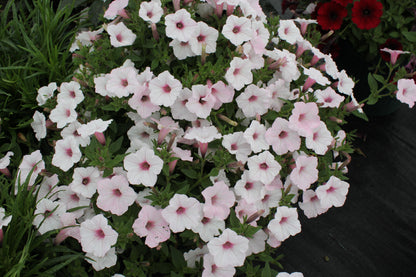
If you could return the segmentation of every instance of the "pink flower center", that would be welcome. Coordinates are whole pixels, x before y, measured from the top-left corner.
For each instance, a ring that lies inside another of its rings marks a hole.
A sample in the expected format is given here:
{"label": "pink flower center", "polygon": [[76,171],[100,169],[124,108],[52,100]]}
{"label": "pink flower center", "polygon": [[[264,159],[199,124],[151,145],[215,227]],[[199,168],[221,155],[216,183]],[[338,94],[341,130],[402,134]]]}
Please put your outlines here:
{"label": "pink flower center", "polygon": [[127,87],[128,85],[128,80],[127,79],[123,79],[121,80],[121,84],[123,87]]}
{"label": "pink flower center", "polygon": [[229,249],[233,247],[233,243],[232,243],[228,241],[226,242],[222,245],[223,247],[223,249]]}
{"label": "pink flower center", "polygon": [[335,188],[333,187],[331,187],[326,190],[327,193],[331,193],[335,191]]}
{"label": "pink flower center", "polygon": [[211,199],[212,206],[213,205],[215,205],[217,201],[217,195],[214,195]]}
{"label": "pink flower center", "polygon": [[201,42],[205,41],[205,37],[207,36],[199,35],[197,38],[198,41]]}
{"label": "pink flower center", "polygon": [[281,131],[279,135],[279,138],[282,139],[286,138],[288,135],[289,134],[285,131]]}
{"label": "pink flower center", "polygon": [[238,148],[236,143],[232,144],[231,145],[231,150],[237,150]]}
{"label": "pink flower center", "polygon": [[210,218],[205,217],[201,220],[202,224],[206,224],[210,222]]}
{"label": "pink flower center", "polygon": [[72,98],[75,98],[76,96],[76,95],[74,91],[70,91],[69,93]]}
{"label": "pink flower center", "polygon": [[315,141],[318,137],[319,136],[318,132],[315,132],[313,135],[312,139]]}
{"label": "pink flower center", "polygon": [[123,39],[121,34],[117,34],[116,37],[117,41],[122,42]]}
{"label": "pink flower center", "polygon": [[200,104],[203,105],[208,102],[206,101],[202,98],[200,98],[199,101]]}
{"label": "pink flower center", "polygon": [[148,133],[144,132],[143,132],[139,135],[143,138],[149,138],[150,136]]}
{"label": "pink flower center", "polygon": [[151,230],[154,226],[154,222],[152,221],[148,221],[145,226],[145,227],[147,230]]}
{"label": "pink flower center", "polygon": [[116,195],[114,196],[120,197],[122,194],[120,190],[118,189],[114,189],[113,191],[113,195]]}
{"label": "pink flower center", "polygon": [[186,209],[187,208],[181,207],[179,207],[176,211],[177,214],[180,215],[185,213]]}
{"label": "pink flower center", "polygon": [[244,187],[245,187],[246,190],[251,190],[253,187],[253,183],[251,182],[247,182]]}
{"label": "pink flower center", "polygon": [[267,163],[264,162],[260,164],[259,167],[260,169],[264,170],[268,169],[268,167]]}
{"label": "pink flower center", "polygon": [[149,170],[150,166],[150,164],[146,161],[142,162],[140,165],[140,169],[145,170]]}
{"label": "pink flower center", "polygon": [[67,148],[65,151],[67,155],[67,156],[72,157],[73,153],[71,148]]}
{"label": "pink flower center", "polygon": [[233,75],[235,76],[239,74],[240,70],[241,69],[237,68],[233,71]]}
{"label": "pink flower center", "polygon": [[233,33],[236,34],[240,32],[240,26],[235,26],[232,30]]}
{"label": "pink flower center", "polygon": [[303,121],[305,118],[306,117],[305,114],[300,114],[299,117],[299,121]]}
{"label": "pink flower center", "polygon": [[166,85],[162,87],[163,91],[166,93],[170,93],[171,91],[171,89],[169,85],[167,83]]}
{"label": "pink flower center", "polygon": [[254,133],[252,137],[253,137],[253,140],[256,140],[258,138],[258,134],[256,133]]}
{"label": "pink flower center", "polygon": [[45,218],[48,217],[52,216],[53,213],[49,210],[45,210],[44,215]]}
{"label": "pink flower center", "polygon": [[71,113],[70,109],[66,109],[66,116],[69,117],[70,117]]}
{"label": "pink flower center", "polygon": [[216,272],[217,268],[217,267],[214,263],[211,267],[211,272],[214,273]]}
{"label": "pink flower center", "polygon": [[256,101],[257,100],[257,96],[253,95],[249,97],[248,101],[251,102]]}
{"label": "pink flower center", "polygon": [[318,199],[318,197],[316,195],[314,196],[309,200],[312,202],[319,200]]}
{"label": "pink flower center", "polygon": [[147,95],[143,95],[140,100],[141,102],[145,102],[149,101],[149,97]]}
{"label": "pink flower center", "polygon": [[287,222],[288,218],[286,217],[282,217],[279,223],[282,224],[286,222]]}
{"label": "pink flower center", "polygon": [[263,197],[262,201],[263,203],[268,201],[268,200],[270,197],[271,196],[267,194]]}
{"label": "pink flower center", "polygon": [[71,194],[71,199],[76,202],[78,202],[80,200],[77,194],[73,193],[75,194]]}
{"label": "pink flower center", "polygon": [[184,24],[182,22],[178,22],[177,21],[176,26],[178,29],[183,29],[184,28]]}
{"label": "pink flower center", "polygon": [[103,230],[101,229],[99,229],[95,231],[95,233],[96,237],[100,239],[104,239],[105,238],[105,234]]}
{"label": "pink flower center", "polygon": [[151,18],[153,15],[154,14],[150,11],[148,12],[147,12],[146,16],[147,14],[147,17]]}
{"label": "pink flower center", "polygon": [[90,181],[90,178],[88,177],[86,177],[82,179],[82,184],[84,185],[88,185]]}
{"label": "pink flower center", "polygon": [[328,97],[324,99],[325,102],[330,103],[334,100],[330,97]]}
{"label": "pink flower center", "polygon": [[188,45],[190,43],[186,42],[181,42],[180,45],[183,46],[183,47]]}

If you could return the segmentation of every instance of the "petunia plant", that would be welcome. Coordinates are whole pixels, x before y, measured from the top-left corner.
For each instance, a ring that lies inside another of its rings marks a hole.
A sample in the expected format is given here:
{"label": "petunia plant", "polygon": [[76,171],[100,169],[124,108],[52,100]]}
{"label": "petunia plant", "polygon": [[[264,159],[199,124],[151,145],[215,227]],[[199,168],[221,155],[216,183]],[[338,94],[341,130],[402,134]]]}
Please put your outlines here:
{"label": "petunia plant", "polygon": [[[344,132],[343,126],[351,114],[362,116],[362,110],[353,93],[354,82],[343,70],[339,71],[331,56],[321,52],[317,47],[322,38],[310,21],[285,20],[265,15],[257,1],[193,1],[165,0],[137,1],[115,0],[107,6],[99,29],[79,32],[72,46],[73,62],[78,68],[71,82],[53,83],[38,89],[38,108],[33,117],[34,135],[44,147],[24,157],[18,171],[14,172],[16,193],[25,179],[38,198],[33,224],[40,233],[55,232],[54,242],[85,254],[85,260],[72,266],[79,272],[94,274],[137,276],[231,276],[241,274],[248,276],[283,276],[279,246],[287,239],[301,232],[299,212],[311,219],[345,203],[349,187],[346,175],[352,149],[353,134]],[[410,101],[415,102],[416,85],[399,80],[400,92]]]}
{"label": "petunia plant", "polygon": [[[329,1],[321,0],[316,2],[306,1],[300,1],[297,13],[295,7],[291,7],[295,15],[302,17],[306,16],[317,22],[321,31],[326,34],[326,39],[319,47],[325,53],[330,53],[335,57],[340,57],[340,63],[351,69],[347,72],[358,78],[368,80],[368,87],[359,87],[369,92],[363,92],[361,96],[357,96],[361,103],[371,105],[377,103],[379,99],[389,96],[407,104],[412,107],[411,100],[405,99],[402,94],[396,91],[403,91],[403,85],[398,86],[398,80],[403,79],[416,79],[414,60],[416,52],[415,44],[416,40],[416,6],[414,1],[370,0],[335,0]],[[342,59],[342,57],[351,56],[351,52],[356,55],[351,59],[360,59],[359,65]],[[368,67],[368,72],[365,74],[355,67]]]}

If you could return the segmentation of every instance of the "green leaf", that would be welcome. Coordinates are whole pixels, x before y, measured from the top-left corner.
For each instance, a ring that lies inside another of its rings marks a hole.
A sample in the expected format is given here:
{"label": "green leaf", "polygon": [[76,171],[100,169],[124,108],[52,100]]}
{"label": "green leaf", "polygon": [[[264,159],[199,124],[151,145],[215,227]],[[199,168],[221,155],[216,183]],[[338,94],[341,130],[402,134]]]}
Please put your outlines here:
{"label": "green leaf", "polygon": [[188,177],[192,179],[196,179],[198,178],[198,174],[197,173],[194,169],[188,168],[181,168],[181,171]]}
{"label": "green leaf", "polygon": [[266,262],[265,266],[262,271],[261,276],[262,277],[271,277],[272,275],[271,276],[271,271],[270,266],[268,262]]}
{"label": "green leaf", "polygon": [[402,33],[406,38],[408,40],[411,42],[416,42],[416,32],[412,31],[413,32],[403,31]]}
{"label": "green leaf", "polygon": [[371,92],[377,92],[378,87],[377,82],[374,78],[372,74],[370,72],[368,75],[368,82],[370,89]]}
{"label": "green leaf", "polygon": [[381,75],[375,74],[371,75],[374,77],[374,80],[375,78],[378,82],[383,83],[385,82],[385,80],[383,76]]}
{"label": "green leaf", "polygon": [[186,263],[184,259],[183,253],[177,249],[172,246],[170,246],[172,261],[173,264],[175,268],[180,269],[181,269],[186,266]]}
{"label": "green leaf", "polygon": [[375,93],[371,93],[368,98],[368,100],[366,104],[371,105],[373,105],[377,103],[379,98],[378,97]]}

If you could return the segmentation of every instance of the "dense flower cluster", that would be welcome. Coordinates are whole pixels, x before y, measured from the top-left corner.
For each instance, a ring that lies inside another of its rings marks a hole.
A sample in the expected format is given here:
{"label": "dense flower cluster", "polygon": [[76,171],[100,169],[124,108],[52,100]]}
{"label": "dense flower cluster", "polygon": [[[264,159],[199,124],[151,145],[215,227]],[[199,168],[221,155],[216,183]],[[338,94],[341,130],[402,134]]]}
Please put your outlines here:
{"label": "dense flower cluster", "polygon": [[[234,276],[236,268],[244,266],[250,256],[278,247],[282,242],[301,231],[299,210],[310,219],[344,204],[349,187],[345,176],[351,137],[342,130],[345,116],[362,111],[353,94],[354,81],[343,71],[339,71],[330,55],[323,54],[304,37],[308,22],[281,20],[269,25],[257,1],[173,1],[163,6],[159,0],[140,1],[140,5],[114,0],[103,15],[110,21],[95,31],[85,31],[79,34],[72,48],[75,57],[80,57],[80,67],[72,82],[52,83],[38,90],[38,102],[43,111],[35,111],[32,125],[37,139],[49,141],[55,147],[47,160],[39,150],[25,156],[20,166],[16,188],[29,178],[29,186],[38,186],[38,200],[34,224],[41,234],[57,229],[56,243],[62,243],[68,236],[77,239],[87,259],[97,271],[114,266],[127,247],[146,246],[151,249],[172,251],[172,245],[179,245],[189,268],[202,271],[202,276]],[[151,57],[144,56],[136,49],[147,41],[137,41],[139,27],[153,45],[162,45],[168,55],[170,66],[154,65],[154,60],[164,55],[154,48]],[[95,68],[92,64],[102,64],[102,58],[94,60],[95,54],[121,49],[122,62],[112,67]],[[402,80],[399,84],[398,95],[410,103],[416,101],[414,85]],[[279,276],[302,276],[302,273],[279,273]]]}

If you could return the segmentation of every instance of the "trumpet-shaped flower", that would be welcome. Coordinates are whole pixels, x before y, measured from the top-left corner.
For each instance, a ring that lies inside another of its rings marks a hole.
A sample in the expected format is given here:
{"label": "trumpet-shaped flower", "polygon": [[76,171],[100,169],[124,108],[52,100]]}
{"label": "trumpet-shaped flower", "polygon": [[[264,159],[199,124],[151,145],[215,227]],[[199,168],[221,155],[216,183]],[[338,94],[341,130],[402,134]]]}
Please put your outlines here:
{"label": "trumpet-shaped flower", "polygon": [[39,105],[40,106],[44,105],[48,99],[49,99],[53,96],[54,92],[57,88],[57,86],[56,82],[52,82],[47,85],[49,86],[44,86],[38,89],[38,94],[36,99]]}
{"label": "trumpet-shaped flower", "polygon": [[59,167],[62,171],[67,171],[76,163],[81,159],[82,154],[80,150],[78,145],[73,137],[67,137],[56,142],[55,148],[55,152],[52,159],[52,165]]}
{"label": "trumpet-shaped flower", "polygon": [[133,93],[136,87],[139,86],[138,76],[137,73],[133,67],[122,67],[118,68],[114,68],[108,76],[105,88],[111,96],[115,96],[119,98],[128,96]]}
{"label": "trumpet-shaped flower", "polygon": [[318,107],[315,102],[303,103],[305,102],[296,102],[294,105],[291,116],[289,118],[289,122],[288,127],[298,132],[298,134],[305,137],[309,135],[312,135],[315,130],[319,127],[320,123],[319,111]]}
{"label": "trumpet-shaped flower", "polygon": [[265,151],[257,155],[249,157],[247,162],[249,170],[249,178],[255,181],[259,181],[265,184],[270,184],[279,173],[281,169],[281,165],[275,160],[273,155],[269,151]]}
{"label": "trumpet-shaped flower", "polygon": [[204,213],[205,217],[210,218],[215,218],[225,220],[228,216],[230,212],[230,208],[234,205],[235,201],[235,197],[233,192],[229,188],[223,181],[218,181],[212,186],[208,187],[201,192],[205,200],[205,204],[203,208]]}
{"label": "trumpet-shaped flower", "polygon": [[130,183],[136,185],[143,184],[144,186],[153,187],[156,183],[158,174],[161,172],[163,165],[163,160],[159,157],[154,154],[153,150],[146,147],[144,147],[139,150],[126,156],[124,160],[124,167],[127,171],[127,177]]}
{"label": "trumpet-shaped flower", "polygon": [[100,172],[96,167],[85,167],[87,168],[79,167],[75,168],[73,172],[73,179],[69,186],[71,190],[87,198],[91,198],[97,190],[97,182],[101,179]]}
{"label": "trumpet-shaped flower", "polygon": [[35,133],[35,137],[40,141],[41,139],[46,137],[47,132],[46,127],[46,120],[45,116],[41,113],[37,111],[36,110],[33,116],[33,121],[31,124],[31,126]]}
{"label": "trumpet-shaped flower", "polygon": [[316,194],[320,201],[322,208],[329,208],[333,206],[336,207],[341,207],[345,203],[347,192],[348,194],[349,184],[346,182],[341,180],[337,177],[331,176],[327,183],[318,187],[316,190]]}
{"label": "trumpet-shaped flower", "polygon": [[269,91],[265,89],[259,87],[251,83],[236,99],[237,105],[242,111],[246,117],[253,117],[257,115],[257,114],[261,115],[265,114],[268,110],[271,99],[271,95]]}
{"label": "trumpet-shaped flower", "polygon": [[44,198],[39,201],[36,206],[36,209],[34,213],[35,217],[33,221],[33,225],[37,227],[40,234],[43,234],[49,231],[58,229],[62,227],[62,223],[59,217],[65,213],[65,209],[64,205],[56,201],[49,200]]}
{"label": "trumpet-shaped flower", "polygon": [[416,85],[414,80],[412,79],[400,79],[397,84],[398,90],[396,94],[397,99],[401,102],[409,105],[410,109],[411,108],[413,107],[416,100]]}
{"label": "trumpet-shaped flower", "polygon": [[120,22],[116,24],[112,24],[107,27],[107,31],[110,36],[110,42],[113,47],[118,47],[129,46],[133,44],[137,36],[128,28],[126,26],[123,22]]}
{"label": "trumpet-shaped flower", "polygon": [[161,2],[159,1],[152,1],[148,2],[144,1],[140,3],[139,16],[144,20],[151,23],[157,23],[160,21],[161,17],[163,14],[163,10],[161,6]]}
{"label": "trumpet-shaped flower", "polygon": [[198,25],[191,17],[190,13],[186,9],[181,9],[172,14],[165,15],[166,34],[169,38],[176,39],[180,41],[187,42],[193,37],[194,37],[198,29]]}
{"label": "trumpet-shaped flower", "polygon": [[248,41],[252,38],[253,31],[251,22],[248,18],[244,17],[238,17],[234,15],[228,16],[225,24],[222,30],[222,34],[228,39],[229,39],[231,43],[237,46],[241,45],[243,42]]}
{"label": "trumpet-shaped flower", "polygon": [[318,180],[318,168],[317,170],[318,163],[318,159],[314,156],[299,155],[295,160],[296,166],[292,171],[289,176],[290,180],[300,189],[305,190],[309,188],[311,184]]}
{"label": "trumpet-shaped flower", "polygon": [[73,101],[77,105],[83,101],[84,100],[84,96],[81,90],[80,84],[78,82],[72,81],[70,82],[65,82],[60,85],[60,92],[57,96],[57,102],[60,103],[69,101]]}
{"label": "trumpet-shaped flower", "polygon": [[285,119],[277,117],[270,128],[266,130],[265,137],[266,141],[271,145],[273,150],[276,154],[281,155],[285,154],[289,151],[292,152],[297,150],[300,148],[301,142],[300,136],[296,132],[289,128],[289,122]]}
{"label": "trumpet-shaped flower", "polygon": [[171,106],[182,91],[182,85],[180,81],[174,78],[168,71],[164,71],[155,78],[150,81],[149,84],[150,93],[149,96],[152,103],[156,105],[162,105],[167,107]]}
{"label": "trumpet-shaped flower", "polygon": [[101,214],[96,215],[90,219],[88,219],[81,223],[80,228],[80,234],[82,250],[87,253],[91,254],[98,257],[104,257],[111,247],[117,242],[118,234],[109,224],[108,226],[108,220]]}
{"label": "trumpet-shaped flower", "polygon": [[238,57],[234,57],[230,64],[230,66],[225,75],[225,78],[229,85],[231,85],[234,89],[238,90],[243,89],[244,85],[252,83],[253,77],[253,75],[251,71],[252,68],[251,63],[248,59],[242,59]]}
{"label": "trumpet-shaped flower", "polygon": [[274,218],[269,223],[267,227],[270,231],[276,238],[277,240],[281,241],[285,240],[291,236],[295,235],[301,231],[301,227],[300,222],[298,218],[297,208],[291,208],[284,206],[282,206],[277,208]]}

